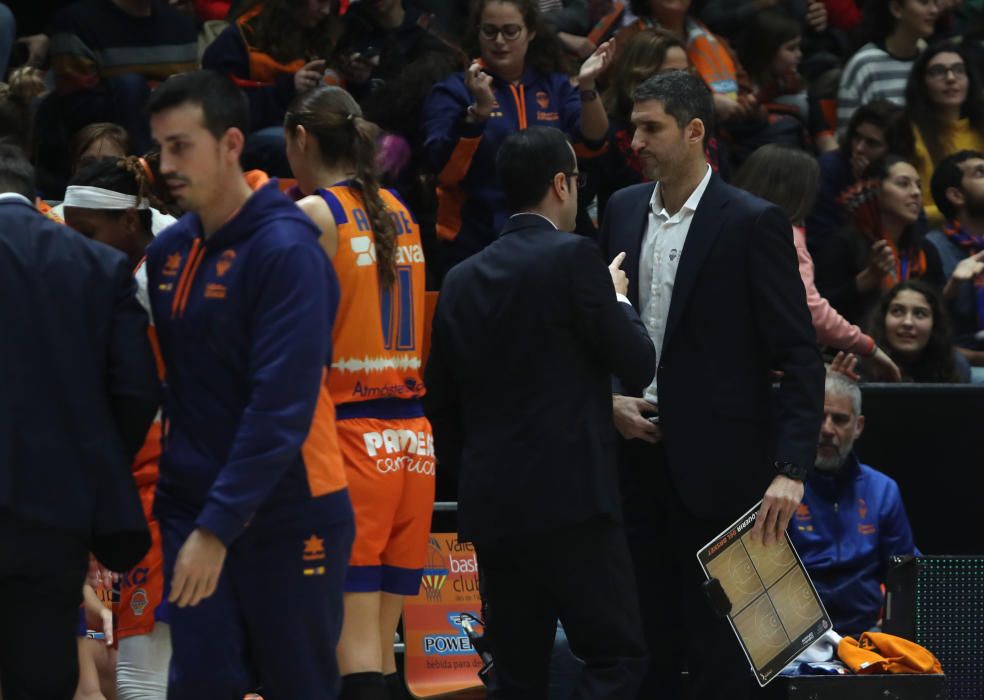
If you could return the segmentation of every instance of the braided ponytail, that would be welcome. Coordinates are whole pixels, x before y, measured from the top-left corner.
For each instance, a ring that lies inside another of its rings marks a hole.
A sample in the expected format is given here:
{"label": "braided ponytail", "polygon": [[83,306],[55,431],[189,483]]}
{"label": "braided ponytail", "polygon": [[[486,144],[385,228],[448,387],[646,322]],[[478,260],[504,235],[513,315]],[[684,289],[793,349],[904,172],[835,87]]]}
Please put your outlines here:
{"label": "braided ponytail", "polygon": [[353,146],[356,176],[355,181],[360,189],[374,235],[379,278],[383,289],[390,289],[396,281],[396,228],[387,208],[379,193],[380,188],[376,168],[376,138],[378,127],[360,117],[354,117],[353,122],[356,134]]}
{"label": "braided ponytail", "polygon": [[347,164],[356,172],[353,187],[359,190],[374,235],[378,275],[382,287],[388,290],[394,285],[396,278],[396,226],[381,196],[376,163],[377,152],[376,143],[380,128],[363,118],[361,109],[348,92],[336,86],[322,86],[298,96],[287,112],[284,127],[291,132],[301,125],[316,138],[322,161]]}

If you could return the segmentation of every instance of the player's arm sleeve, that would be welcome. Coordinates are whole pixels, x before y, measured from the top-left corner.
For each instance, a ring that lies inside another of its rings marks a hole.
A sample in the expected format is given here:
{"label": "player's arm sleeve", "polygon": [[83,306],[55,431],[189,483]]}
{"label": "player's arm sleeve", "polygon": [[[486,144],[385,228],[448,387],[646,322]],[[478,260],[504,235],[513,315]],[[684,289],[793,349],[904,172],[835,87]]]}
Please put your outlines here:
{"label": "player's arm sleeve", "polygon": [[249,372],[249,398],[226,462],[216,478],[196,524],[209,530],[228,546],[242,533],[255,513],[292,465],[297,464],[312,422],[329,351],[332,310],[329,303],[328,262],[320,248],[313,244],[292,246],[273,251],[260,261],[252,281],[255,285],[249,322],[253,330]]}

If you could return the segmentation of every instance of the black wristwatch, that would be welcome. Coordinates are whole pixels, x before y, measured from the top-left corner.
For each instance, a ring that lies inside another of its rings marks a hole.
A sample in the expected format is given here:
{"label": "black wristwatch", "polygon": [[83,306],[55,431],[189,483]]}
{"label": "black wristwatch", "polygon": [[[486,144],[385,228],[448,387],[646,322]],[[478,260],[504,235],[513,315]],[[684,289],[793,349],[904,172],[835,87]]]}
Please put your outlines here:
{"label": "black wristwatch", "polygon": [[799,481],[805,481],[808,475],[809,471],[808,467],[795,464],[791,462],[782,462],[778,461],[774,463],[777,473]]}

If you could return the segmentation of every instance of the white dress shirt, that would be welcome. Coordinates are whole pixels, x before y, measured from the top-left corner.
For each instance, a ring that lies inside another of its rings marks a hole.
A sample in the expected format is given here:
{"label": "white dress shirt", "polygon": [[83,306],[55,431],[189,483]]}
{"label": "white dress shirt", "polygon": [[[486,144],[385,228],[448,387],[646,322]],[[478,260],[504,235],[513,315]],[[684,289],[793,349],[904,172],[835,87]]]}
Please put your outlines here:
{"label": "white dress shirt", "polygon": [[[647,230],[642,243],[639,266],[639,301],[642,319],[656,348],[656,366],[659,366],[669,309],[679,262],[694,214],[711,178],[712,170],[708,165],[705,175],[680,210],[671,216],[664,207],[661,195],[661,186],[657,183],[651,199]],[[652,382],[644,393],[644,398],[654,404],[658,404],[657,379],[655,375]]]}

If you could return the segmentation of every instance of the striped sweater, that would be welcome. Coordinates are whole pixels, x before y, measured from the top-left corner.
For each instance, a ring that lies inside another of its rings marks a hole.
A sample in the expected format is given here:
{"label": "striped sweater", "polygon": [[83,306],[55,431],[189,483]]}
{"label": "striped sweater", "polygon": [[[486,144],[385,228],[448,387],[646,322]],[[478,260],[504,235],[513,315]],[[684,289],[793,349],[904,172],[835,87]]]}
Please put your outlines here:
{"label": "striped sweater", "polygon": [[904,105],[906,83],[915,57],[904,60],[891,56],[883,47],[873,43],[868,43],[860,48],[850,59],[842,72],[838,93],[838,131],[843,132],[855,110],[859,107],[876,99],[886,99],[900,105]]}
{"label": "striped sweater", "polygon": [[107,78],[132,73],[140,74],[149,80],[163,80],[173,74],[194,70],[198,66],[197,45],[197,32],[194,21],[169,6],[166,0],[152,0],[150,16],[144,17],[130,15],[109,0],[79,0],[55,14],[51,27],[50,51],[58,92],[67,93],[94,87]]}

